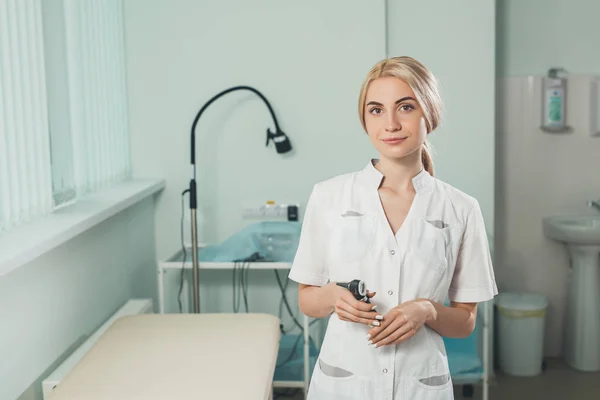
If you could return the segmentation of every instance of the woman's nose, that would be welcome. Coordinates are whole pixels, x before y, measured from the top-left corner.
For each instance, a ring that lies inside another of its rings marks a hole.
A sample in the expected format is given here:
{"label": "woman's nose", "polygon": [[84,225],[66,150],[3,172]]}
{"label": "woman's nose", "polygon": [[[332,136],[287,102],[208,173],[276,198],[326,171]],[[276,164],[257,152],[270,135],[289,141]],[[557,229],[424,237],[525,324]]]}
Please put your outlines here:
{"label": "woman's nose", "polygon": [[401,129],[401,125],[400,122],[395,115],[391,114],[390,114],[388,118],[386,131],[387,130],[389,132],[393,132],[397,131]]}

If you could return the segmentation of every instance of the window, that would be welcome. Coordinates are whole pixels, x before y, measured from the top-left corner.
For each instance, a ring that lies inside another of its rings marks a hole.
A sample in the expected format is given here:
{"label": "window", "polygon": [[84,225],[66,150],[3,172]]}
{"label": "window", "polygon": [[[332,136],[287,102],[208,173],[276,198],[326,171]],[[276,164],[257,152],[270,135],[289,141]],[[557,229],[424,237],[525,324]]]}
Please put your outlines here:
{"label": "window", "polygon": [[43,39],[41,28],[41,0],[5,0],[0,3],[0,233],[52,211],[52,202],[48,124],[46,101],[46,80],[44,66]]}
{"label": "window", "polygon": [[123,8],[123,0],[5,0],[0,3],[0,233],[44,215],[59,207],[67,205],[88,194],[130,178],[131,174],[126,84]]}
{"label": "window", "polygon": [[124,30],[122,0],[65,0],[64,5],[70,125],[70,132],[73,154],[75,192],[79,195],[90,193],[131,177],[126,85]]}

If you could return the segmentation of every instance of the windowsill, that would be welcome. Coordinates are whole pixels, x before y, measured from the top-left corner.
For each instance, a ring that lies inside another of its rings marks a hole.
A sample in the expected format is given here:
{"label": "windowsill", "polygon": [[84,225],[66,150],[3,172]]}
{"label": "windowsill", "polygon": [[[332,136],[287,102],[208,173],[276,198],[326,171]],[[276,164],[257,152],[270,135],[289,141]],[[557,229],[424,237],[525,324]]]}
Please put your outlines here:
{"label": "windowsill", "polygon": [[114,186],[79,200],[74,204],[57,210],[51,214],[33,222],[5,233],[0,238],[0,277],[7,274],[95,226],[123,210],[148,197],[162,190],[165,185],[164,180],[132,180]]}

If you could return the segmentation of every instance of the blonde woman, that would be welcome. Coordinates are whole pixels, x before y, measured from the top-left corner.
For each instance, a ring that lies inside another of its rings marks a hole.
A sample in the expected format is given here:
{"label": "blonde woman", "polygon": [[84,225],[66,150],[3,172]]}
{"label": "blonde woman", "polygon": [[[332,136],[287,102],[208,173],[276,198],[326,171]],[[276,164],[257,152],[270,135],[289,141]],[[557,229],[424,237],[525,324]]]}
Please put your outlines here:
{"label": "blonde woman", "polygon": [[[442,337],[465,337],[471,334],[475,325],[478,302],[493,299],[497,291],[483,217],[477,200],[434,177],[433,165],[426,138],[440,123],[441,102],[435,77],[423,64],[410,57],[395,57],[378,62],[368,74],[360,92],[358,111],[362,125],[379,155],[378,159],[369,161],[363,170],[338,176],[315,185],[306,208],[299,246],[289,277],[299,283],[299,305],[302,312],[315,319],[330,316],[324,341],[311,380],[308,399],[393,399],[440,400],[453,398],[452,382]],[[358,278],[367,284],[369,302],[357,300],[343,284]]]}

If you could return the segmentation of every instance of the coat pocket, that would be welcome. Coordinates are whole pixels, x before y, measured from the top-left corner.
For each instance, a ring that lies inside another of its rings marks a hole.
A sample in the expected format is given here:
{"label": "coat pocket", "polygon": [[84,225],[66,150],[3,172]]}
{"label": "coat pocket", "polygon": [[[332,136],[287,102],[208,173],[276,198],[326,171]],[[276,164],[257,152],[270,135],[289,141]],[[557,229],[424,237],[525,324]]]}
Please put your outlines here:
{"label": "coat pocket", "polygon": [[353,374],[348,375],[349,371],[345,371],[345,376],[339,377],[329,375],[323,371],[329,372],[336,371],[337,367],[326,365],[322,365],[322,361],[319,359],[316,365],[312,380],[310,384],[309,391],[307,398],[310,400],[355,400],[358,398],[364,398],[363,382],[360,378]]}
{"label": "coat pocket", "polygon": [[437,270],[446,270],[448,262],[448,251],[450,243],[450,227],[446,226],[440,227],[440,225],[435,223],[440,221],[429,221],[425,219],[420,219],[415,223],[413,239],[414,253],[427,265]]}
{"label": "coat pocket", "polygon": [[358,261],[365,257],[371,248],[376,230],[377,219],[372,215],[356,215],[347,212],[343,214],[338,213],[330,216],[331,235],[332,250],[334,258],[344,262],[351,262]]}
{"label": "coat pocket", "polygon": [[448,376],[434,376],[421,379],[410,377],[405,378],[404,387],[404,398],[408,399],[431,400],[453,400],[454,398],[453,387],[451,378]]}
{"label": "coat pocket", "polygon": [[407,270],[406,275],[407,281],[402,284],[404,297],[408,299],[417,298],[433,298],[444,281],[448,267],[448,261],[447,254],[449,233],[448,228],[441,229],[431,224],[423,218],[416,221],[413,227],[410,245],[405,265]]}

